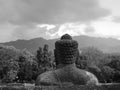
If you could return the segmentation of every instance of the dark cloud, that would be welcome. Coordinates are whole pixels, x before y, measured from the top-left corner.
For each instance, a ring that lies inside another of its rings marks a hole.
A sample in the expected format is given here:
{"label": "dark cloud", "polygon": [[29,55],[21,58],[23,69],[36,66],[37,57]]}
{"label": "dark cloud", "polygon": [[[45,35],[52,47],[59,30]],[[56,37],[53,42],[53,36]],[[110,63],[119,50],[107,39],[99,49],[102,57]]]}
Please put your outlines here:
{"label": "dark cloud", "polygon": [[93,20],[109,15],[110,13],[109,11],[105,9],[100,7],[98,1],[99,0],[0,0],[0,20],[2,22],[9,22],[15,24],[26,24],[31,23],[54,24],[59,24],[69,22],[73,22],[80,21],[85,22]]}
{"label": "dark cloud", "polygon": [[13,38],[16,39],[30,39],[34,38],[41,37],[47,38],[46,33],[47,30],[45,28],[41,28],[34,26],[36,25],[30,25],[32,26],[28,25],[23,25],[25,26],[20,26],[15,29],[14,30],[12,34]]}

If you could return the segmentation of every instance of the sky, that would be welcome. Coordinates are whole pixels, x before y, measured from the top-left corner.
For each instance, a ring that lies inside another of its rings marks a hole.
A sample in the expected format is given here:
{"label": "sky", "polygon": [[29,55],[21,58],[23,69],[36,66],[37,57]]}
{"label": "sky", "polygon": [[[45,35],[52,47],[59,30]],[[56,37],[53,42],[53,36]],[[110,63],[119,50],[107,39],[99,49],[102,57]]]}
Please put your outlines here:
{"label": "sky", "polygon": [[64,34],[67,33],[73,36],[86,35],[94,37],[100,37],[111,38],[120,39],[120,14],[119,10],[120,6],[120,0],[0,0],[0,42],[5,42],[14,41],[20,39],[24,39],[28,40],[34,38],[42,37],[46,39],[51,39],[58,38]]}

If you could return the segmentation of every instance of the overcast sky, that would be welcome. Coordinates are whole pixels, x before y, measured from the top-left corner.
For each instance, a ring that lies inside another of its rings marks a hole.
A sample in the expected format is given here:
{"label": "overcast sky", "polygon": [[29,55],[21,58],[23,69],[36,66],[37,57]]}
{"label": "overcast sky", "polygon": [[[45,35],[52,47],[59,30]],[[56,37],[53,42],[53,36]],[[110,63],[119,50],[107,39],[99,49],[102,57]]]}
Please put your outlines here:
{"label": "overcast sky", "polygon": [[19,39],[30,39],[40,37],[47,39],[57,38],[66,33],[68,33],[72,35],[72,36],[81,35],[85,35],[97,37],[110,37],[118,39],[120,39],[120,10],[119,12],[120,6],[120,0],[0,0],[0,42],[4,42],[13,41]]}

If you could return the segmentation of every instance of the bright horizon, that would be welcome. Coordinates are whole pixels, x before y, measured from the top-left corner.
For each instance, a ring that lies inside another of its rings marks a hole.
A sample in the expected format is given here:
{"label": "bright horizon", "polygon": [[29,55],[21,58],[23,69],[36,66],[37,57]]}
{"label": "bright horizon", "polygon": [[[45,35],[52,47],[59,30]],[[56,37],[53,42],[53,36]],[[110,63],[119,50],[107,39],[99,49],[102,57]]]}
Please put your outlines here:
{"label": "bright horizon", "polygon": [[118,39],[120,39],[120,14],[119,10],[120,6],[120,0],[71,0],[72,1],[66,0],[60,0],[62,1],[56,0],[29,0],[23,0],[25,1],[20,0],[16,1],[17,0],[0,0],[0,42],[3,42],[14,41],[18,39],[31,39],[33,38],[42,37],[46,39],[51,39],[58,38],[64,34],[67,33],[73,36],[85,35],[95,37],[107,37]]}

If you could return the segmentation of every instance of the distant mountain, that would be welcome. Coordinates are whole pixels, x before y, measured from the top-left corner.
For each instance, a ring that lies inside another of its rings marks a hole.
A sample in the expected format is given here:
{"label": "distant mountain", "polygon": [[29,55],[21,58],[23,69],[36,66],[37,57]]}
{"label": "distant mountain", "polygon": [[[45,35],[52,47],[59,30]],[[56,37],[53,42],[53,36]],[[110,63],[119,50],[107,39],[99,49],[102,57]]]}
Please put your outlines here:
{"label": "distant mountain", "polygon": [[[111,38],[100,38],[85,36],[76,36],[74,37],[73,38],[73,39],[78,41],[79,45],[79,48],[94,47],[95,47],[103,51],[103,52],[112,53],[120,53],[120,40],[115,39]],[[47,39],[39,38],[34,38],[36,39],[26,40],[19,40],[5,43],[1,43],[1,44],[11,46],[13,46],[19,49],[25,49],[25,48],[31,52],[35,52],[38,48],[39,47],[41,46],[42,47],[45,45],[43,44],[47,44],[49,45],[49,49],[52,50],[54,49],[54,44],[57,39],[45,40]]]}

